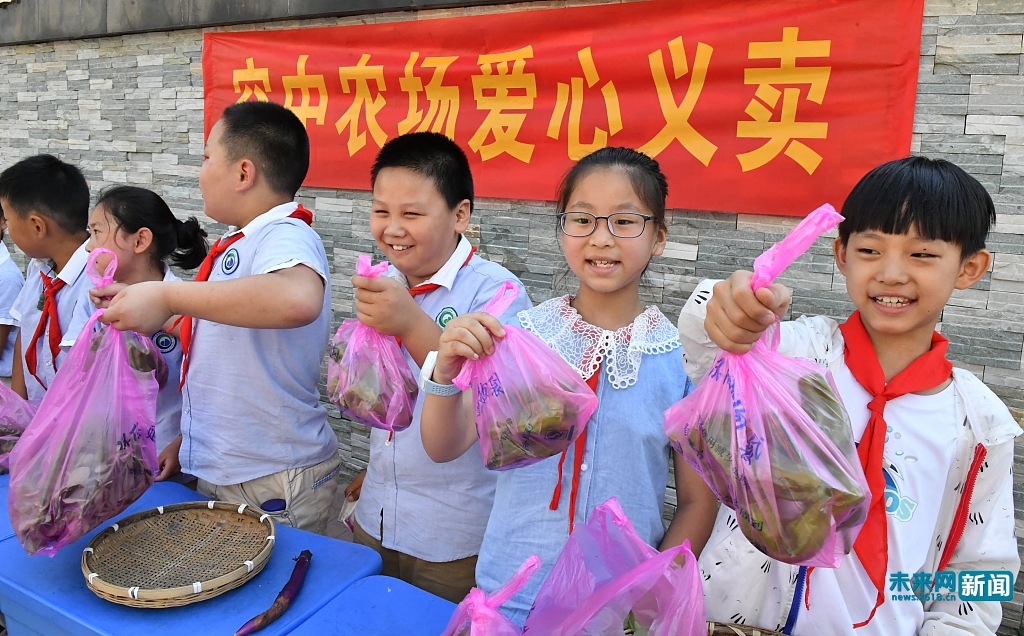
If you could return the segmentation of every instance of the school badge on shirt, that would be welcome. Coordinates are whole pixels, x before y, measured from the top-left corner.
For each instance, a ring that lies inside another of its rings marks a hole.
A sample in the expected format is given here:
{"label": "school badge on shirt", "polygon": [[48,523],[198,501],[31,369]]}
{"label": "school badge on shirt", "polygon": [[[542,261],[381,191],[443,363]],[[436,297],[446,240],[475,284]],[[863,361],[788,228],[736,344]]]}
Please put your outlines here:
{"label": "school badge on shirt", "polygon": [[458,316],[458,312],[452,307],[446,307],[436,316],[436,323],[443,329],[447,323]]}
{"label": "school badge on shirt", "polygon": [[236,248],[230,248],[225,254],[221,262],[222,271],[226,275],[232,275],[237,269],[240,261],[238,252]]}

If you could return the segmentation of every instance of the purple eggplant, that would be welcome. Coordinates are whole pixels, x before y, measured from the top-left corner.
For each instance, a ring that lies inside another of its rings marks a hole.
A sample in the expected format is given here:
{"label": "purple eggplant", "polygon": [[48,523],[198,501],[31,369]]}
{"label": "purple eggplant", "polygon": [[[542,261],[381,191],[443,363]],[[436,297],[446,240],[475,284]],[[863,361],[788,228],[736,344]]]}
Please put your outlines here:
{"label": "purple eggplant", "polygon": [[302,586],[311,561],[311,551],[304,550],[294,559],[296,563],[290,578],[269,609],[248,621],[240,629],[235,632],[235,636],[246,636],[264,628],[277,619],[285,612],[300,590]]}

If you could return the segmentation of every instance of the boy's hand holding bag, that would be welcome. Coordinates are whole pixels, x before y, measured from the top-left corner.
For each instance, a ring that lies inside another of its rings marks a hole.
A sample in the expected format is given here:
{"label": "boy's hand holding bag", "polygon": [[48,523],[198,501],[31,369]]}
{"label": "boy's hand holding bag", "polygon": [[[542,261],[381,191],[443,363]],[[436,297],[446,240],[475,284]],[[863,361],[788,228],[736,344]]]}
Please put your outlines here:
{"label": "boy's hand holding bag", "polygon": [[[412,422],[418,388],[400,346],[394,337],[382,334],[354,318],[344,320],[332,340],[329,354],[327,387],[329,400],[339,407],[346,416],[367,426],[395,432],[408,428]],[[357,275],[372,278],[384,275],[390,266],[387,261],[372,266],[370,256],[363,254],[357,258]]]}
{"label": "boy's hand holding bag", "polygon": [[[743,535],[757,548],[770,557],[795,565],[835,567],[850,550],[867,514],[869,491],[857,454],[850,423],[829,372],[812,361],[787,357],[777,352],[781,333],[776,321],[745,355],[720,351],[708,373],[692,393],[665,412],[665,430],[674,447],[703,478],[724,504],[735,511]],[[755,260],[753,290],[766,286],[808,248],[820,234],[835,227],[843,219],[829,204],[812,212],[781,241]]]}
{"label": "boy's hand holding bag", "polygon": [[[148,489],[158,468],[155,438],[156,407],[161,367],[166,378],[166,366],[149,337],[133,332],[123,332],[97,322],[105,310],[100,308],[92,315],[66,357],[33,418],[10,456],[9,513],[16,535],[28,554],[52,554],[128,508]],[[86,270],[97,287],[112,283],[117,260],[109,250],[97,249],[91,253]],[[96,272],[97,257],[108,253],[112,259],[101,278]]]}
{"label": "boy's hand holding bag", "polygon": [[[484,462],[490,470],[503,470],[529,465],[562,452],[577,438],[597,408],[597,397],[576,371],[537,336],[522,328],[505,324],[505,337],[496,342],[493,355],[474,360],[467,360],[453,382],[461,390],[471,387],[475,421]],[[481,311],[499,318],[517,297],[519,288],[507,280]]]}

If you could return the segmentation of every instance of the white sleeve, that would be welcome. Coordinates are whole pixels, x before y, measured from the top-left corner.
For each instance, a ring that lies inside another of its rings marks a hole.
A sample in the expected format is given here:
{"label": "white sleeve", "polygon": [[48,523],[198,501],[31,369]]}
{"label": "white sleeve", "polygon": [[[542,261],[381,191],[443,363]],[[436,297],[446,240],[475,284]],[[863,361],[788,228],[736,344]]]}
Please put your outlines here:
{"label": "white sleeve", "polygon": [[20,290],[9,311],[12,317],[20,322],[26,314],[30,312],[33,305],[38,304],[38,299],[41,292],[38,285],[33,285],[32,281],[39,279],[38,270],[35,266],[34,258],[29,264],[27,270],[26,281]]}
{"label": "white sleeve", "polygon": [[20,292],[24,287],[24,280],[16,270],[5,268],[0,279],[0,325],[6,325],[19,326],[20,320],[13,315],[12,311],[16,302],[20,296]]}
{"label": "white sleeve", "polygon": [[252,271],[254,275],[270,273],[300,265],[305,265],[317,273],[327,283],[330,278],[329,268],[320,238],[313,229],[293,223],[284,222],[275,224],[271,231],[266,232],[262,237],[253,257]]}
{"label": "white sleeve", "polygon": [[[1014,444],[1012,440],[990,447],[977,479],[964,532],[946,569],[959,573],[966,570],[1007,571],[1012,574],[1011,582],[1016,579],[1020,566],[1015,533],[1012,469]],[[983,635],[994,635],[1001,622],[1002,608],[998,601],[958,601],[933,601],[924,604],[924,620],[918,636],[948,636],[968,634]]]}
{"label": "white sleeve", "polygon": [[78,297],[72,313],[72,318],[67,329],[63,334],[62,340],[60,344],[61,348],[66,350],[74,345],[82,330],[97,308],[93,303],[89,295],[89,290],[94,287],[86,277],[84,272],[80,275],[87,280],[90,284],[81,286],[76,289]]}
{"label": "white sleeve", "polygon": [[[699,382],[710,368],[719,350],[707,333],[704,325],[708,303],[713,296],[713,288],[718,281],[709,279],[699,283],[682,309],[678,322],[679,335],[682,343],[685,369],[688,376],[695,382]],[[832,319],[824,316],[802,317],[797,320],[782,322],[779,352],[786,356],[810,359],[826,367],[830,366],[843,356],[843,342],[838,323]]]}

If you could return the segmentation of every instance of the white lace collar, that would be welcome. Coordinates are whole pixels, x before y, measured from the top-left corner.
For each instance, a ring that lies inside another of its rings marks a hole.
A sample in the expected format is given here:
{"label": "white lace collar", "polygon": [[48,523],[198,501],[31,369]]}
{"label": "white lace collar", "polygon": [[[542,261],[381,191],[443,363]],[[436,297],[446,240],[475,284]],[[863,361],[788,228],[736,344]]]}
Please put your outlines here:
{"label": "white lace collar", "polygon": [[519,312],[518,316],[524,328],[538,336],[572,366],[585,379],[589,378],[603,362],[612,387],[618,389],[626,388],[636,383],[643,354],[656,354],[665,353],[681,347],[677,329],[654,305],[650,306],[629,325],[612,332],[587,323],[571,305],[572,295],[551,299],[533,308]]}

